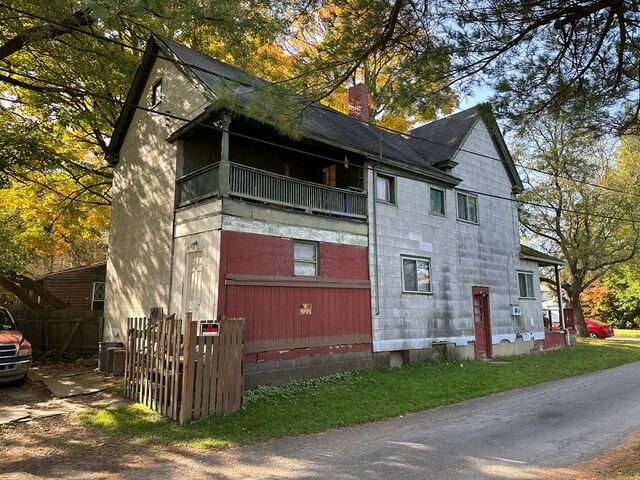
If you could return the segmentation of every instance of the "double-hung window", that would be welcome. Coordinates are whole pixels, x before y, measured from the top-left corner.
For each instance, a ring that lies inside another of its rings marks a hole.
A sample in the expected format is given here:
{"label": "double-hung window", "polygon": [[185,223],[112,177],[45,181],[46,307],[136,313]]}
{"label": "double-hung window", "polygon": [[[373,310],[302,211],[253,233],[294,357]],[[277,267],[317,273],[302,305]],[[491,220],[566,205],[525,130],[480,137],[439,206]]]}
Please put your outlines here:
{"label": "double-hung window", "polygon": [[294,275],[299,276],[318,276],[318,244],[314,242],[294,241]]}
{"label": "double-hung window", "polygon": [[535,298],[535,295],[533,287],[533,273],[529,272],[518,272],[519,294],[520,298]]}
{"label": "double-hung window", "polygon": [[438,188],[430,187],[430,213],[435,215],[444,216],[446,215],[445,198],[445,190]]}
{"label": "double-hung window", "polygon": [[376,179],[376,194],[377,200],[384,202],[391,203],[395,203],[395,185],[394,178],[384,175],[377,174]]}
{"label": "double-hung window", "polygon": [[431,276],[430,259],[417,257],[402,257],[403,291],[413,293],[431,293]]}
{"label": "double-hung window", "polygon": [[459,220],[461,220],[473,223],[478,223],[477,206],[477,197],[466,193],[457,192],[457,216]]}

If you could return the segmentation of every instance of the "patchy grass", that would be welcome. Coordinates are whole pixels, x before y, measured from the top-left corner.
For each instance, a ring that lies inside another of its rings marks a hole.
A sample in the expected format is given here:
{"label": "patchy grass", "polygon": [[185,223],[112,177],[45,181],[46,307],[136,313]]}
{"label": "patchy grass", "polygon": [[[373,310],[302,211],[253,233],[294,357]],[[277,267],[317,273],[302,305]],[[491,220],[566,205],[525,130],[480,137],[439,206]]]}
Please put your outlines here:
{"label": "patchy grass", "polygon": [[640,360],[640,342],[610,341],[582,339],[576,348],[504,359],[509,363],[488,363],[480,361],[447,362],[437,361],[395,369],[343,374],[317,379],[294,382],[282,388],[263,387],[246,394],[243,410],[230,415],[205,418],[182,427],[138,404],[112,411],[102,410],[94,415],[83,415],[83,420],[113,433],[124,434],[141,441],[165,445],[214,449],[253,443],[273,438],[323,431],[331,428],[364,423],[459,402],[478,397],[515,389]]}
{"label": "patchy grass", "polygon": [[621,337],[639,337],[640,339],[640,330],[636,329],[635,330],[619,329],[614,329],[614,336]]}

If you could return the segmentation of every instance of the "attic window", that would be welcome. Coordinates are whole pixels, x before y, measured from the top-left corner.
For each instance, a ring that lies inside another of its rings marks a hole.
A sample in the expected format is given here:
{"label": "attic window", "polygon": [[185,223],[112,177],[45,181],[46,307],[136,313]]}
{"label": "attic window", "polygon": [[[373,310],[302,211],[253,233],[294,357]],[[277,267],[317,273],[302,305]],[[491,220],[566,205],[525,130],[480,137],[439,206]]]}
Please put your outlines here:
{"label": "attic window", "polygon": [[163,95],[162,86],[162,79],[161,79],[156,82],[153,85],[151,89],[151,106],[152,108],[159,104],[162,100]]}

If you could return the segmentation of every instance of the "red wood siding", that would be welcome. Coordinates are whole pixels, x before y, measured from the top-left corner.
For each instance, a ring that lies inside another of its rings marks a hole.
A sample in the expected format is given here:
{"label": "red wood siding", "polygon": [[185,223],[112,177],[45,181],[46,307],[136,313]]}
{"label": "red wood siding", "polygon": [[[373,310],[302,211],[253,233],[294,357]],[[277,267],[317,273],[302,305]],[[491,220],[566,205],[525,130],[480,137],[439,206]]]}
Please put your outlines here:
{"label": "red wood siding", "polygon": [[329,243],[320,243],[319,249],[320,267],[320,276],[325,278],[348,279],[369,279],[368,262],[368,253],[367,248]]}
{"label": "red wood siding", "polygon": [[[221,245],[221,276],[218,315],[246,318],[245,352],[247,361],[271,360],[300,355],[314,355],[370,350],[372,338],[370,289],[368,285],[368,261],[367,248],[323,243],[319,243],[321,280],[314,283],[313,277],[293,277],[293,240],[223,231]],[[300,304],[311,304],[311,315],[300,314]],[[326,286],[327,279],[336,279]],[[234,281],[225,282],[227,275]],[[341,349],[340,345],[350,346]]]}
{"label": "red wood siding", "polygon": [[226,272],[237,274],[269,275],[288,276],[293,275],[294,264],[293,259],[293,241],[289,239],[233,232],[223,231],[222,236],[223,248],[220,255],[226,255]]}

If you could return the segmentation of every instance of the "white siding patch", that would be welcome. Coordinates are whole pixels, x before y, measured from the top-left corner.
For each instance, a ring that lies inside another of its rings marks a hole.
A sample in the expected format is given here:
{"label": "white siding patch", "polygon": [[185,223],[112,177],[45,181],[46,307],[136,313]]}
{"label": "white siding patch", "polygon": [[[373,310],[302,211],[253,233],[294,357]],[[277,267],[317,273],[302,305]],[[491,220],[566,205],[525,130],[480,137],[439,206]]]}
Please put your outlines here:
{"label": "white siding patch", "polygon": [[445,342],[454,344],[457,346],[465,346],[470,342],[474,341],[475,337],[466,336],[462,337],[447,337],[425,338],[402,339],[390,340],[374,340],[373,345],[373,351],[376,352],[395,351],[431,348],[432,344],[435,343]]}
{"label": "white siding patch", "polygon": [[425,242],[420,242],[419,247],[421,251],[428,252],[433,252],[433,246],[431,243]]}
{"label": "white siding patch", "polygon": [[368,236],[362,235],[331,231],[308,227],[280,224],[225,215],[223,219],[223,230],[244,233],[249,233],[270,236],[285,238],[293,238],[310,241],[321,242],[336,243],[346,245],[368,247]]}

